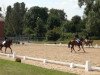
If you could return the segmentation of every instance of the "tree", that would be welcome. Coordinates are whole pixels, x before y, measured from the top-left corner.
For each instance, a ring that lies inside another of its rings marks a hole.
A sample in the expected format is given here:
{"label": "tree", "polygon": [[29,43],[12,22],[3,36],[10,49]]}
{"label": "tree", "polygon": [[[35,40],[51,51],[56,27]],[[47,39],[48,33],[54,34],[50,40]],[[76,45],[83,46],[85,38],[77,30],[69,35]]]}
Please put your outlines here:
{"label": "tree", "polygon": [[100,32],[99,28],[100,30],[100,15],[99,17],[100,11],[100,0],[79,0],[79,4],[80,6],[84,5],[85,2],[86,7],[84,13],[85,11],[86,19],[86,28],[87,32],[88,32],[93,36],[99,36]]}
{"label": "tree", "polygon": [[47,21],[48,29],[51,30],[56,27],[60,27],[61,25],[61,21],[59,17],[54,15],[50,15]]}
{"label": "tree", "polygon": [[87,18],[88,18],[86,25],[87,32],[91,33],[93,37],[94,36],[100,36],[99,33],[100,35],[100,19],[99,14],[98,14],[93,11],[91,11],[88,16]]}
{"label": "tree", "polygon": [[69,32],[73,31],[71,30],[72,26],[72,25],[71,21],[67,21],[69,20],[65,21],[64,21],[61,27],[61,29],[63,33]]}
{"label": "tree", "polygon": [[49,15],[53,14],[54,15],[59,17],[61,21],[64,21],[66,16],[65,12],[63,11],[65,10],[54,9],[50,9],[50,11]]}
{"label": "tree", "polygon": [[50,30],[46,33],[46,37],[48,41],[58,41],[56,40],[60,39],[61,35],[60,27],[57,27],[52,30]]}
{"label": "tree", "polygon": [[10,36],[14,34],[15,33],[12,22],[13,21],[12,16],[12,7],[10,6],[8,6],[7,9],[5,20],[5,34],[6,36]]}
{"label": "tree", "polygon": [[35,7],[31,7],[26,13],[24,19],[24,25],[25,27],[29,27],[33,29],[34,30],[36,26],[37,28],[36,22],[38,17],[42,19],[40,20],[42,20],[44,24],[46,24],[48,16],[48,9],[46,8],[44,8],[36,6]]}
{"label": "tree", "polygon": [[72,16],[71,22],[72,20],[72,29],[71,27],[72,31],[73,32],[80,32],[81,30],[81,17],[77,15],[73,17]]}
{"label": "tree", "polygon": [[21,35],[23,30],[23,18],[26,11],[25,5],[22,1],[22,3],[17,3],[19,2],[15,3],[13,8],[10,6],[7,7],[7,11],[5,23],[6,28],[5,26],[6,30],[5,28],[6,32],[6,34],[10,36],[12,35],[13,36],[17,35],[15,36],[20,35]]}
{"label": "tree", "polygon": [[35,29],[35,36],[40,39],[41,38],[45,37],[46,31],[46,27],[42,20],[40,20],[42,19],[38,17],[36,22],[36,26],[37,26]]}
{"label": "tree", "polygon": [[24,29],[23,34],[26,36],[28,36],[34,33],[32,29],[28,27]]}
{"label": "tree", "polygon": [[0,9],[1,13],[0,11],[0,17],[4,18],[3,14],[2,13],[1,14],[2,10],[1,6]]}

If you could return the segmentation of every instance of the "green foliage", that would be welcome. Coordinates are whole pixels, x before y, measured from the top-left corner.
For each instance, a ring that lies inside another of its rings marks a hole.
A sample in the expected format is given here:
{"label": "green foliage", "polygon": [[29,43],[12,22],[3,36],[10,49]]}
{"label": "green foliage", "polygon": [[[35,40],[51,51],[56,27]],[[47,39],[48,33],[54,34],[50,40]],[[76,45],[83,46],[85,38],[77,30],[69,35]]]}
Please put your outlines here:
{"label": "green foliage", "polygon": [[54,9],[50,9],[50,11],[49,15],[54,15],[59,17],[60,19],[60,20],[64,21],[65,19],[66,14],[65,14],[64,10]]}
{"label": "green foliage", "polygon": [[46,32],[46,30],[47,32],[46,27],[41,19],[42,18],[38,18],[36,22],[36,24],[35,33],[36,37],[45,37]]}
{"label": "green foliage", "polygon": [[61,21],[59,17],[54,15],[50,15],[47,21],[48,29],[51,30],[56,27],[60,27],[61,23]]}
{"label": "green foliage", "polygon": [[23,30],[23,18],[26,11],[25,6],[26,5],[22,2],[23,3],[17,3],[19,2],[15,3],[13,8],[10,6],[7,7],[7,13],[5,19],[5,34],[10,36],[14,36],[21,35]]}
{"label": "green foliage", "polygon": [[51,30],[56,27],[60,27],[63,22],[64,20],[65,22],[65,14],[63,10],[54,9],[50,9],[49,16],[47,22],[47,26],[48,24],[47,28],[50,30]]}
{"label": "green foliage", "polygon": [[11,36],[13,32],[13,35],[15,33],[12,22],[12,8],[13,7],[9,6],[7,8],[7,13],[5,19],[5,32],[6,36],[10,36],[9,35]]}
{"label": "green foliage", "polygon": [[72,30],[72,25],[71,21],[64,21],[61,27],[63,33],[67,32],[71,32]]}
{"label": "green foliage", "polygon": [[44,38],[46,40],[45,38],[47,38],[47,40],[51,40],[53,41],[60,40],[64,40],[68,38],[68,37],[71,38],[71,34],[77,32],[81,34],[79,35],[84,37],[89,34],[94,37],[100,37],[100,15],[100,0],[78,0],[79,2],[79,6],[82,7],[85,3],[84,15],[82,19],[81,18],[81,17],[77,15],[73,16],[71,20],[67,20],[66,15],[64,11],[65,10],[53,9],[48,10],[48,8],[44,7],[35,6],[30,8],[28,11],[26,7],[25,9],[25,5],[22,1],[22,3],[15,3],[13,7],[9,6],[8,5],[7,10],[5,20],[5,35],[8,36],[12,36],[27,35],[33,36],[33,38],[37,38],[37,40]]}
{"label": "green foliage", "polygon": [[84,3],[86,4],[86,9],[85,7],[84,13],[86,17],[85,20],[86,18],[86,28],[87,32],[91,34],[91,36],[100,37],[99,33],[100,35],[100,15],[99,17],[100,13],[100,0],[79,0],[79,4],[81,4],[81,6],[85,4]]}
{"label": "green foliage", "polygon": [[49,30],[46,35],[47,40],[50,41],[57,41],[60,37],[61,35],[60,28],[54,28],[53,30]]}
{"label": "green foliage", "polygon": [[81,27],[82,23],[81,25],[81,17],[76,15],[77,16],[72,17],[71,21],[72,19],[72,32],[76,33],[74,32],[80,32],[82,28]]}
{"label": "green foliage", "polygon": [[73,37],[72,33],[64,33],[60,36],[62,37],[58,40],[63,41],[67,41],[73,38]]}
{"label": "green foliage", "polygon": [[44,8],[36,6],[35,7],[31,7],[26,13],[24,19],[24,23],[26,27],[28,26],[32,28],[34,30],[36,26],[37,19],[40,18],[41,18],[41,19],[45,25],[46,22],[48,17],[48,12],[47,14],[48,10],[47,8]]}
{"label": "green foliage", "polygon": [[28,36],[32,34],[33,34],[33,30],[30,28],[25,28],[23,32],[24,35]]}

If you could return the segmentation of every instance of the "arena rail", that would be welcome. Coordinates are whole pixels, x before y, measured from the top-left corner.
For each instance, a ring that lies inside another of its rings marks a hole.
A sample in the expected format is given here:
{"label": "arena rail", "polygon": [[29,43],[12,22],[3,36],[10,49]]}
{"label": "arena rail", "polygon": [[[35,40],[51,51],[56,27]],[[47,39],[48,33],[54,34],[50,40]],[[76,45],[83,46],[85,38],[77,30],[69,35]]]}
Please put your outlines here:
{"label": "arena rail", "polygon": [[[58,44],[45,44],[43,45],[50,46],[64,46],[69,47],[67,46],[69,45],[60,43]],[[92,47],[91,45],[90,48],[100,48],[100,46],[97,44],[96,44]],[[85,48],[89,48],[89,46],[84,46]]]}
{"label": "arena rail", "polygon": [[84,68],[86,72],[87,71],[100,71],[100,67],[96,67],[92,66],[91,65],[89,61],[86,61],[84,65],[82,64],[78,64],[71,62],[72,63],[68,62],[64,62],[52,60],[50,60],[39,58],[35,58],[27,56],[16,55],[15,51],[13,54],[10,54],[0,53],[0,55],[4,56],[11,57],[14,59],[17,58],[21,58],[23,60],[30,60],[43,62],[43,64],[46,64],[47,63],[60,65],[69,66],[71,68],[77,68],[75,67],[80,68]]}

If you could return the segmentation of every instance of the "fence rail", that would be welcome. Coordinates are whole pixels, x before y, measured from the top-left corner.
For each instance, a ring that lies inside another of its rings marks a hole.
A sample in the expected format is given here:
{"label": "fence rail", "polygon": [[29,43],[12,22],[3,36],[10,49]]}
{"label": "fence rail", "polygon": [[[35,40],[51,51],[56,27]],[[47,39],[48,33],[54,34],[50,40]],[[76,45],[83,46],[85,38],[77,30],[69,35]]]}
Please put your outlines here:
{"label": "fence rail", "polygon": [[77,68],[75,67],[80,68],[84,68],[86,70],[84,71],[89,71],[93,70],[100,71],[100,67],[91,66],[89,61],[85,61],[87,62],[83,65],[84,64],[78,64],[71,62],[73,63],[68,62],[64,62],[52,60],[50,60],[39,58],[35,58],[27,56],[16,55],[15,51],[13,54],[10,54],[0,53],[0,55],[5,56],[11,57],[14,58],[20,58],[24,60],[30,60],[43,62],[44,64],[48,63],[61,65],[68,66],[71,68]]}
{"label": "fence rail", "polygon": [[[67,44],[63,44],[59,43],[60,44],[45,44],[43,45],[50,46],[67,46],[65,47],[69,46]],[[86,48],[90,47],[91,48],[100,48],[100,47],[97,43],[96,45],[92,46],[94,47],[90,46],[83,46]]]}

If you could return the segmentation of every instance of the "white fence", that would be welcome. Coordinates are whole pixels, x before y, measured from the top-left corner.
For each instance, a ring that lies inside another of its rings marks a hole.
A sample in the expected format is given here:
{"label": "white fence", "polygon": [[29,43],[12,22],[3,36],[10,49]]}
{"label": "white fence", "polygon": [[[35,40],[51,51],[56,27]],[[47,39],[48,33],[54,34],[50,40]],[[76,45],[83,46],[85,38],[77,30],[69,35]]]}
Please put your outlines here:
{"label": "white fence", "polygon": [[[67,46],[69,45],[60,43],[58,44],[45,44],[43,45],[50,46],[64,46],[69,47]],[[100,48],[100,46],[97,44],[96,44],[92,47],[91,45],[90,48]],[[83,46],[87,48],[90,46]]]}
{"label": "white fence", "polygon": [[48,63],[61,65],[68,66],[71,68],[77,68],[75,67],[80,68],[84,68],[86,72],[87,71],[92,71],[90,70],[96,71],[100,71],[100,67],[97,67],[91,66],[89,61],[85,61],[87,62],[83,65],[84,64],[78,64],[71,62],[73,63],[67,62],[62,62],[53,60],[49,60],[40,58],[35,58],[27,56],[24,56],[16,55],[15,51],[13,54],[10,54],[0,53],[0,55],[6,56],[14,58],[20,58],[24,60],[31,60],[43,62],[44,64]]}

